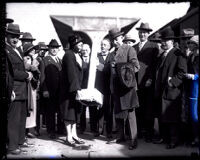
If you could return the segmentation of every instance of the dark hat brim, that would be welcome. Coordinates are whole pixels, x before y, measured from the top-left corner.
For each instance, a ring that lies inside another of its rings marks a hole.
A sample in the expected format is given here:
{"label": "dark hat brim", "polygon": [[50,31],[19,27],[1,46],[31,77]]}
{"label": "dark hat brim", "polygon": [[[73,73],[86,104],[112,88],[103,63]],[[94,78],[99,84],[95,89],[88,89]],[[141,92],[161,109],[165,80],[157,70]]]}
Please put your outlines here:
{"label": "dark hat brim", "polygon": [[138,27],[138,28],[135,29],[138,30],[142,30],[150,32],[153,31],[153,30],[149,28],[150,29],[146,28],[142,28]]}
{"label": "dark hat brim", "polygon": [[70,46],[72,46],[72,47],[81,42],[83,42],[83,40],[81,39],[73,43],[70,43],[69,41]]}
{"label": "dark hat brim", "polygon": [[60,45],[47,45],[47,47],[54,48],[58,48],[62,46]]}
{"label": "dark hat brim", "polygon": [[186,36],[181,36],[177,38],[184,39],[185,39],[193,37],[195,35],[190,35]]}
{"label": "dark hat brim", "polygon": [[31,38],[20,38],[20,40],[28,40],[35,41],[37,39]]}
{"label": "dark hat brim", "polygon": [[24,33],[22,32],[14,32],[6,30],[6,33],[16,35],[22,35]]}
{"label": "dark hat brim", "polygon": [[124,40],[123,41],[123,42],[130,41],[134,43],[137,41],[133,39],[126,39]]}
{"label": "dark hat brim", "polygon": [[122,35],[124,35],[124,32],[119,32],[114,35],[111,35],[111,38],[114,39],[119,36]]}
{"label": "dark hat brim", "polygon": [[162,41],[163,38],[164,39],[178,39],[178,37],[170,36],[166,37],[160,37]]}
{"label": "dark hat brim", "polygon": [[13,23],[15,21],[13,19],[7,18],[6,19],[6,23]]}
{"label": "dark hat brim", "polygon": [[151,38],[153,39],[149,39],[149,41],[156,42],[161,42],[161,39],[157,39]]}
{"label": "dark hat brim", "polygon": [[25,52],[24,50],[24,55],[25,55],[33,49],[36,49],[37,45],[29,47]]}

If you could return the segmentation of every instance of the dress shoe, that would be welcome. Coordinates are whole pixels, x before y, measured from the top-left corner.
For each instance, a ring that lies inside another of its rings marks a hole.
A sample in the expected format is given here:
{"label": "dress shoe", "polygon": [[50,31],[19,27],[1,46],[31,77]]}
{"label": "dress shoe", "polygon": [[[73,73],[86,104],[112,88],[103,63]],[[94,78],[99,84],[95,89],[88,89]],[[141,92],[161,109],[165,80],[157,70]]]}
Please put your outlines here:
{"label": "dress shoe", "polygon": [[178,145],[175,143],[169,143],[168,145],[167,143],[166,149],[173,149]]}
{"label": "dress shoe", "polygon": [[80,138],[74,138],[73,136],[73,140],[78,144],[85,144],[85,142]]}
{"label": "dress shoe", "polygon": [[37,137],[41,135],[40,134],[39,130],[35,130],[33,134]]}
{"label": "dress shoe", "polygon": [[34,144],[26,142],[22,143],[24,144],[19,145],[21,149],[22,148],[25,148],[34,147]]}
{"label": "dress shoe", "polygon": [[154,139],[152,140],[154,144],[161,144],[165,141],[161,138],[157,139]]}
{"label": "dress shoe", "polygon": [[76,147],[76,142],[73,140],[70,141],[66,139],[65,144],[72,147]]}
{"label": "dress shoe", "polygon": [[137,148],[137,140],[131,140],[131,142],[129,146],[129,150],[132,150]]}
{"label": "dress shoe", "polygon": [[29,132],[28,134],[27,132],[27,137],[30,138],[35,138],[37,137],[33,134]]}
{"label": "dress shoe", "polygon": [[108,134],[107,137],[108,139],[112,139],[113,138],[112,134]]}
{"label": "dress shoe", "polygon": [[18,155],[22,152],[21,151],[20,149],[16,149],[14,150],[10,150],[9,149],[8,154]]}
{"label": "dress shoe", "polygon": [[94,137],[99,137],[100,135],[100,133],[99,132],[95,132],[93,133]]}
{"label": "dress shoe", "polygon": [[118,144],[126,141],[125,138],[120,138],[116,140],[117,145]]}
{"label": "dress shoe", "polygon": [[49,138],[52,139],[56,139],[56,135],[54,133],[50,133],[52,134],[49,134]]}

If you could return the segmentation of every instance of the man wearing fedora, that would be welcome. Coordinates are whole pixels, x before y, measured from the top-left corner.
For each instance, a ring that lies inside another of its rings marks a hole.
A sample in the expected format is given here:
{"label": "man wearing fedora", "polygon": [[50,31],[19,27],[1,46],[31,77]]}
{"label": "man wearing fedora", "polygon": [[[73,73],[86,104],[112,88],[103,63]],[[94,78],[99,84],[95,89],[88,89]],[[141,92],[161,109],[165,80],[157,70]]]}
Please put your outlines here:
{"label": "man wearing fedora", "polygon": [[158,112],[160,113],[159,118],[160,126],[159,124],[160,131],[165,143],[167,144],[166,148],[169,149],[175,148],[178,143],[178,128],[180,123],[181,117],[181,99],[183,79],[184,75],[186,72],[187,68],[186,64],[186,60],[183,56],[179,49],[174,47],[174,33],[170,26],[161,31],[161,39],[162,47],[164,51],[160,56],[159,62],[157,65],[156,69],[155,90],[155,94],[154,94],[157,99],[157,107],[159,110]]}
{"label": "man wearing fedora", "polygon": [[30,43],[32,44],[34,40],[35,41],[37,39],[33,38],[31,33],[29,32],[24,32],[22,37],[20,38],[21,42],[21,46],[19,46],[19,51],[20,49],[23,53],[24,48],[23,47],[25,44]]}
{"label": "man wearing fedora", "polygon": [[60,92],[60,106],[61,110],[62,118],[64,121],[67,132],[66,140],[66,144],[71,145],[69,146],[74,146],[77,144],[82,144],[85,142],[77,136],[77,123],[80,119],[80,109],[81,105],[75,98],[78,91],[81,90],[82,79],[83,73],[83,65],[81,55],[82,48],[83,42],[82,38],[78,35],[72,35],[68,37],[69,46],[70,46],[69,50],[66,50],[66,52],[62,60],[62,64],[61,81],[60,86],[62,86]]}
{"label": "man wearing fedora", "polygon": [[[56,137],[56,127],[57,127],[57,131],[58,133],[62,133],[64,128],[63,124],[61,121],[59,105],[59,101],[60,81],[60,73],[62,68],[60,59],[57,55],[59,51],[59,47],[62,45],[59,45],[56,39],[52,39],[48,45],[49,51],[48,55],[44,57],[44,58],[40,65],[41,77],[41,89],[42,95],[47,101],[48,105],[46,108],[46,120],[47,130],[50,139],[55,139]],[[56,114],[57,112],[57,126],[55,120]]]}
{"label": "man wearing fedora", "polygon": [[129,120],[129,124],[131,141],[129,147],[130,150],[135,149],[137,146],[137,126],[135,113],[135,109],[139,106],[137,94],[136,89],[137,91],[137,86],[135,77],[135,73],[139,70],[140,66],[138,61],[136,52],[135,52],[134,48],[123,43],[123,32],[120,31],[119,28],[114,28],[109,31],[109,34],[115,46],[115,50],[112,52],[110,54],[109,62],[111,71],[110,78],[110,87],[111,93],[113,98],[114,110],[116,121],[119,131],[118,140],[117,138],[116,143],[120,143],[124,141],[125,141],[125,137],[124,133],[125,127],[125,123],[127,119]]}
{"label": "man wearing fedora", "polygon": [[[6,140],[7,134],[7,116],[8,110],[10,103],[14,100],[15,96],[15,94],[13,90],[14,72],[12,66],[12,64],[8,56],[8,54],[7,52],[3,52],[2,57],[1,69],[1,79],[2,77],[4,83],[2,83],[2,91],[3,91],[1,95],[2,97],[1,96],[0,118],[0,124],[1,128],[0,137],[0,157],[2,160],[4,156],[5,158],[7,153],[6,151],[6,147],[7,139]],[[5,19],[6,25],[7,26],[10,22],[11,24],[14,20],[7,18]],[[6,37],[5,40],[6,42]]]}
{"label": "man wearing fedora", "polygon": [[140,107],[136,110],[138,126],[138,134],[139,138],[144,136],[146,142],[151,143],[154,130],[154,123],[153,102],[153,93],[152,95],[153,89],[155,68],[156,56],[157,56],[159,52],[158,45],[155,43],[148,40],[149,35],[152,30],[149,26],[149,24],[147,23],[141,23],[140,27],[136,28],[138,31],[140,42],[135,45],[134,47],[137,52],[137,56],[140,64],[140,69],[136,74],[137,81],[138,85],[138,92],[137,90],[139,101]]}
{"label": "man wearing fedora", "polygon": [[25,137],[25,128],[27,113],[26,103],[27,97],[27,82],[31,80],[33,76],[31,72],[29,72],[25,71],[25,68],[23,60],[23,56],[17,48],[17,44],[19,40],[19,36],[21,35],[20,29],[18,24],[8,24],[6,31],[6,50],[9,60],[11,61],[14,73],[14,83],[13,88],[16,97],[9,107],[8,112],[8,141],[9,139],[8,146],[8,152],[12,154],[20,154],[22,150],[19,148],[24,147],[28,147],[29,145],[26,140]]}
{"label": "man wearing fedora", "polygon": [[135,42],[137,41],[131,36],[133,35],[130,34],[126,34],[124,37],[123,43],[124,41],[124,43],[133,47]]}

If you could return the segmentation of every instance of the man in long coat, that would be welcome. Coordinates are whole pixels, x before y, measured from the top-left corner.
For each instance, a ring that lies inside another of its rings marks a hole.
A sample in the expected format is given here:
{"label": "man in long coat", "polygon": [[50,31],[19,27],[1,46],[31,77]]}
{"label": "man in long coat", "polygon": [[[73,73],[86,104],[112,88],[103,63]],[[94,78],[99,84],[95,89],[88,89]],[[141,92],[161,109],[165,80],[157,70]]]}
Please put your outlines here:
{"label": "man in long coat", "polygon": [[13,89],[15,93],[16,96],[14,101],[13,101],[9,107],[8,114],[8,137],[9,141],[8,146],[8,151],[12,154],[19,154],[21,153],[21,149],[19,149],[20,145],[22,147],[27,146],[28,148],[28,143],[26,142],[25,135],[25,127],[27,112],[26,104],[27,96],[27,82],[31,80],[33,76],[30,72],[26,72],[25,69],[22,52],[21,54],[19,51],[16,47],[19,40],[20,32],[19,25],[15,24],[9,24],[6,31],[7,36],[6,37],[6,51],[9,59],[12,64],[14,73],[14,80]]}
{"label": "man in long coat", "polygon": [[174,33],[170,27],[162,31],[161,33],[162,45],[162,49],[165,51],[161,54],[160,59],[158,65],[156,69],[155,93],[155,97],[157,97],[158,103],[159,101],[157,108],[160,108],[160,111],[161,133],[164,139],[164,140],[167,144],[166,148],[168,149],[175,148],[178,142],[178,125],[181,119],[181,103],[182,85],[184,74],[185,74],[187,69],[186,60],[182,55],[182,54],[179,49],[174,48],[173,44],[174,40]]}
{"label": "man in long coat", "polygon": [[135,45],[134,47],[137,52],[137,56],[140,64],[140,69],[136,74],[137,81],[138,85],[138,92],[137,90],[139,101],[140,107],[136,110],[138,126],[138,136],[141,137],[145,136],[145,141],[147,142],[151,142],[152,140],[154,123],[153,102],[153,88],[155,71],[155,67],[156,57],[159,52],[159,49],[157,44],[148,40],[148,37],[152,29],[150,28],[148,23],[141,23],[140,27],[135,29],[139,30],[138,31],[140,42]]}
{"label": "man in long coat", "polygon": [[[120,143],[125,140],[124,132],[126,119],[129,119],[129,125],[131,133],[131,142],[129,148],[131,150],[136,148],[137,146],[137,140],[136,142],[137,134],[137,128],[135,112],[135,107],[139,107],[137,93],[136,91],[137,87],[135,76],[135,72],[138,72],[140,66],[138,61],[136,52],[133,47],[123,44],[123,32],[122,32],[117,28],[113,28],[113,29],[109,31],[109,35],[110,35],[114,43],[116,48],[115,51],[111,52],[110,55],[109,59],[111,72],[111,81],[110,86],[112,97],[113,95],[114,110],[116,121],[117,124],[119,129],[119,137],[116,142],[116,143]],[[127,87],[122,86],[126,84],[128,85],[130,81],[133,82],[133,86]],[[123,77],[125,81],[121,81],[120,76],[123,80]],[[130,70],[126,70],[128,66]],[[125,68],[125,72],[124,71]]]}
{"label": "man in long coat", "polygon": [[43,94],[43,97],[47,98],[48,107],[46,107],[46,113],[47,133],[48,131],[50,139],[55,139],[56,137],[55,133],[56,133],[55,115],[57,111],[57,132],[62,132],[64,129],[64,125],[61,121],[59,102],[60,76],[61,69],[62,69],[61,65],[61,61],[58,57],[57,55],[59,50],[60,45],[58,43],[55,39],[52,39],[48,45],[49,49],[49,54],[45,57],[44,58],[40,65],[41,75],[41,90]]}

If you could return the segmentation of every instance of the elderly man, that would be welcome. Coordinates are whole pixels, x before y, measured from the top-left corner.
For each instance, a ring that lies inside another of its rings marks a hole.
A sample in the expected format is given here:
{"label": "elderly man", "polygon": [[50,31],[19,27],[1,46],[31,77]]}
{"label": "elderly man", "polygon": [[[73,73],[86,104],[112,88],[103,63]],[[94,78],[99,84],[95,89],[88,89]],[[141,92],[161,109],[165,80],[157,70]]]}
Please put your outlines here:
{"label": "elderly man", "polygon": [[19,40],[19,37],[21,33],[20,30],[19,25],[15,24],[10,24],[7,26],[6,35],[6,51],[9,59],[13,67],[14,75],[14,82],[13,89],[15,93],[16,96],[14,101],[13,101],[9,107],[8,116],[8,137],[9,141],[8,146],[8,152],[12,154],[20,154],[22,150],[19,148],[23,147],[27,147],[30,146],[26,141],[25,136],[25,128],[27,112],[26,104],[27,96],[27,82],[31,80],[33,76],[31,72],[26,72],[23,60],[23,55],[19,51],[17,48],[17,44]]}
{"label": "elderly man", "polygon": [[161,39],[162,47],[164,51],[160,56],[159,62],[157,65],[156,71],[155,92],[155,97],[157,97],[157,101],[160,114],[159,117],[160,123],[161,135],[163,136],[164,140],[167,144],[166,148],[169,149],[175,148],[178,143],[178,128],[181,118],[181,97],[183,77],[186,72],[187,68],[186,60],[183,56],[179,49],[174,48],[174,33],[170,26],[161,32]]}
{"label": "elderly man", "polygon": [[62,68],[61,63],[61,61],[57,54],[58,54],[60,45],[58,44],[57,40],[53,39],[52,39],[49,44],[48,46],[49,50],[49,54],[43,58],[43,60],[41,64],[40,63],[41,75],[41,90],[44,98],[47,98],[48,102],[48,107],[46,107],[46,116],[47,130],[50,139],[55,139],[56,137],[56,124],[55,120],[56,114],[57,112],[57,133],[63,133],[64,131],[64,125],[61,121],[60,113],[59,104],[60,78],[60,73]]}
{"label": "elderly man", "polygon": [[137,91],[137,86],[135,77],[135,73],[138,72],[138,71],[140,67],[135,50],[131,47],[125,44],[123,44],[123,32],[121,32],[118,28],[114,28],[109,31],[109,34],[113,41],[116,49],[111,53],[110,54],[109,61],[111,68],[110,87],[112,96],[113,98],[114,110],[117,126],[118,124],[119,133],[118,140],[117,138],[116,143],[120,143],[124,141],[125,141],[125,137],[124,133],[125,125],[126,120],[129,119],[129,125],[131,133],[131,142],[129,146],[129,150],[135,149],[137,146],[137,126],[136,121],[135,110],[138,106],[139,107],[137,94],[136,89]]}
{"label": "elderly man", "polygon": [[147,142],[151,142],[152,140],[154,123],[153,102],[153,89],[155,70],[154,63],[155,65],[157,54],[158,56],[159,50],[157,44],[153,42],[148,41],[148,37],[152,29],[150,28],[148,23],[141,23],[140,27],[136,28],[138,31],[140,42],[135,45],[135,48],[137,52],[137,56],[140,64],[140,69],[138,73],[136,74],[138,86],[138,95],[140,107],[136,110],[138,126],[138,131],[139,137],[145,137],[145,141]]}

